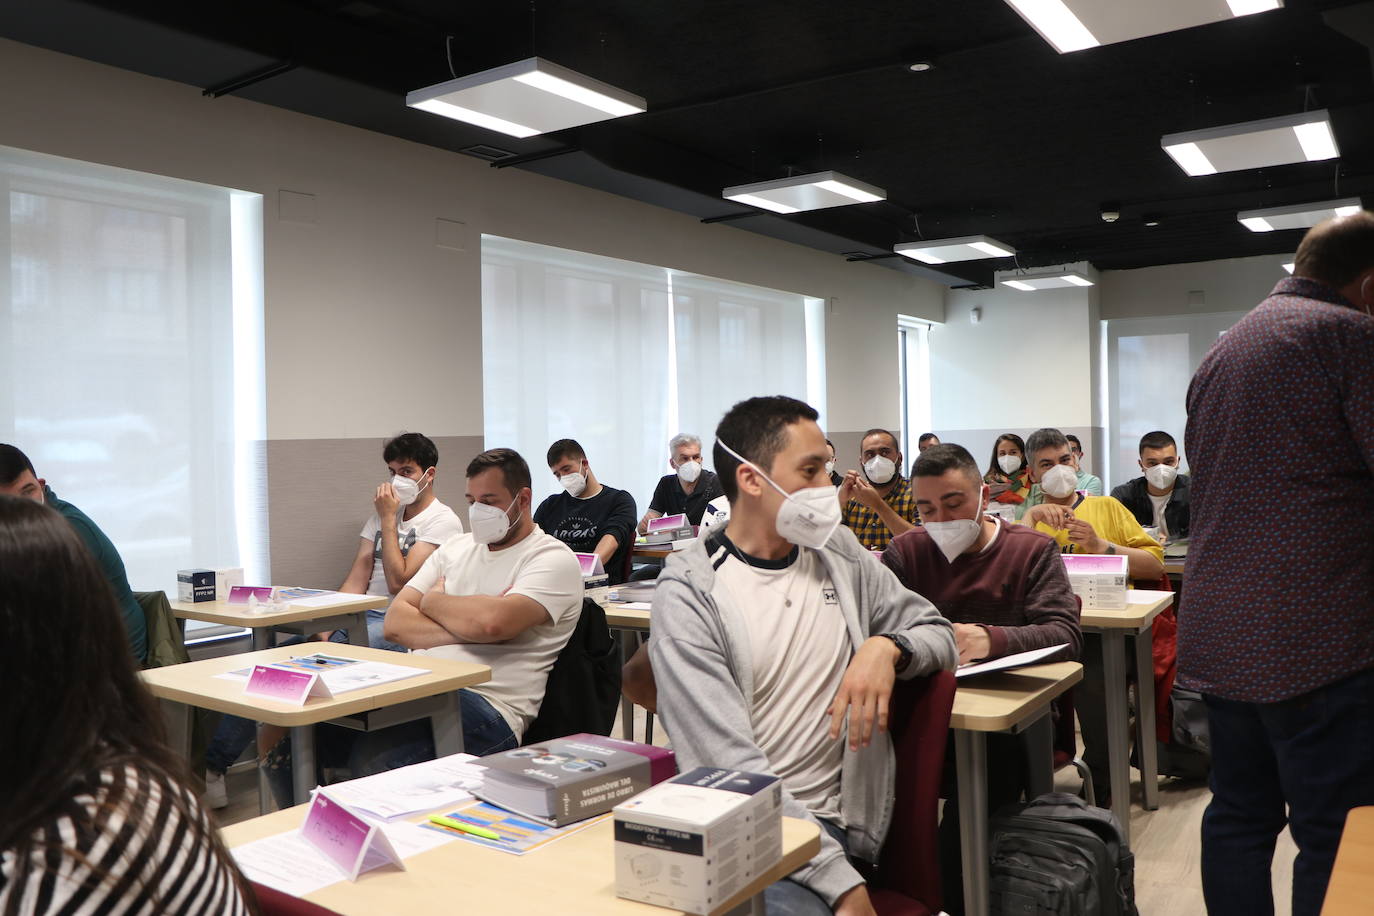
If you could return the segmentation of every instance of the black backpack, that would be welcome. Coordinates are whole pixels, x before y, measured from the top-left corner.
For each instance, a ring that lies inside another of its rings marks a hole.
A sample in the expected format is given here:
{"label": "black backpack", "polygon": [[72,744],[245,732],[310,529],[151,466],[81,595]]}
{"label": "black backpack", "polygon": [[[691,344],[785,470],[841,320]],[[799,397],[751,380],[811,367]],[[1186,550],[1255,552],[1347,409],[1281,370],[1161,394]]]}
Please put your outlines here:
{"label": "black backpack", "polygon": [[1158,769],[1161,774],[1183,779],[1202,780],[1208,777],[1210,770],[1210,733],[1207,709],[1200,693],[1174,685],[1170,697],[1172,720],[1171,740],[1168,745],[1159,744]]}
{"label": "black backpack", "polygon": [[584,599],[579,620],[567,643],[550,670],[540,711],[520,741],[523,745],[579,733],[609,734],[613,727],[621,691],[621,668],[617,644],[608,626],[603,608],[590,599]]}
{"label": "black backpack", "polygon": [[1003,808],[991,821],[990,912],[995,916],[1139,916],[1134,901],[1134,860],[1122,837],[1120,823],[1111,811],[1090,806],[1074,794],[1050,793],[1028,802]]}

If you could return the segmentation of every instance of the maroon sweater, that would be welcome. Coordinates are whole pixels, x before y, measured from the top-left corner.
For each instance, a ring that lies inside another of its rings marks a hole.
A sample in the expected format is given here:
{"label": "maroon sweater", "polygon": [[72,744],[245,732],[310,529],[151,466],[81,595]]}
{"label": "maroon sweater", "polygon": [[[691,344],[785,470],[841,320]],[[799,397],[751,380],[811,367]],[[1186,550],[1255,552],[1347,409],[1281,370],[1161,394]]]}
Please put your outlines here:
{"label": "maroon sweater", "polygon": [[1053,539],[1026,526],[997,523],[1002,527],[992,545],[979,553],[961,555],[949,563],[926,531],[917,527],[894,538],[883,554],[883,561],[906,587],[928,599],[950,622],[984,625],[990,635],[990,659],[1066,642],[1070,648],[1054,656],[1054,660],[1077,660],[1082,652],[1078,602],[1072,592],[1060,553]]}

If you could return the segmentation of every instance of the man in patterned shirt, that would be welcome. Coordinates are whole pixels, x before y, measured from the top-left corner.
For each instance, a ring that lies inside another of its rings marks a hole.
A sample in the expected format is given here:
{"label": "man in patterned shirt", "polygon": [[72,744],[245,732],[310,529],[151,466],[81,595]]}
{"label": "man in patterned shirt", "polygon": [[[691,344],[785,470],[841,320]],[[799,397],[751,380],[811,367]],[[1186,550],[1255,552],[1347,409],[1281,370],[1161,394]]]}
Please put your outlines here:
{"label": "man in patterned shirt", "polygon": [[848,470],[839,488],[839,498],[843,511],[843,524],[853,531],[862,545],[872,550],[884,550],[894,536],[910,530],[918,524],[915,503],[908,480],[901,475],[902,457],[895,436],[887,429],[875,428],[867,431],[861,442],[862,470]]}
{"label": "man in patterned shirt", "polygon": [[[1202,820],[1202,880],[1209,914],[1272,914],[1270,870],[1276,835],[1287,825],[1299,851],[1293,870],[1293,916],[1315,916],[1320,911],[1346,814],[1351,807],[1374,804],[1374,550],[1374,256],[1374,215],[1366,211],[1316,226],[1299,246],[1294,274],[1215,343],[1193,379],[1188,394],[1187,451],[1192,461],[1191,528],[1178,635],[1180,683],[1205,694],[1210,723],[1213,798]],[[1303,442],[1277,466],[1256,467],[1255,436],[1271,442]]]}

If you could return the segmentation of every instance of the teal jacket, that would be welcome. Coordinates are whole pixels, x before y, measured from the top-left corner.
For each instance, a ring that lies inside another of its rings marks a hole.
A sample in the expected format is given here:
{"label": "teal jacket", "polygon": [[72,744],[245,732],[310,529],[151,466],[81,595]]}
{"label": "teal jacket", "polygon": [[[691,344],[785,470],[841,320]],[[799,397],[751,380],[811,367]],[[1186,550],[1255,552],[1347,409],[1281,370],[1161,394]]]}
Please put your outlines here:
{"label": "teal jacket", "polygon": [[130,587],[124,564],[114,545],[99,527],[77,507],[57,497],[50,487],[44,487],[45,503],[66,518],[88,548],[111,587],[124,622],[132,654],[140,666],[146,657],[147,639],[145,616]]}

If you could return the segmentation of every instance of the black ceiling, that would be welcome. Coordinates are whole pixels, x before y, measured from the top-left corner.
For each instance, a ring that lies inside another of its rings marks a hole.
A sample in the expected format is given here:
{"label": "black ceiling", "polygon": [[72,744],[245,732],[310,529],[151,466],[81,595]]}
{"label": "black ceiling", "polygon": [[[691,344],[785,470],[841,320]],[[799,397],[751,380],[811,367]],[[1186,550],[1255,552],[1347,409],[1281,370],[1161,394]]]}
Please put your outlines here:
{"label": "black ceiling", "polygon": [[[1371,79],[1374,1],[1289,0],[1282,10],[1066,55],[1057,54],[1002,0],[788,0],[551,0],[469,3],[416,0],[237,0],[233,3],[48,1],[0,5],[0,36],[454,150],[486,145],[514,154],[495,167],[522,167],[811,246],[958,284],[984,284],[1010,260],[972,262],[931,271],[890,255],[893,243],[983,233],[1016,246],[1022,267],[1087,259],[1103,270],[1294,251],[1301,232],[1250,233],[1234,219],[1238,210],[1358,195],[1374,206],[1374,84]],[[404,92],[450,78],[446,44],[458,76],[536,54],[646,97],[647,113],[521,141],[404,107]],[[1331,110],[1342,159],[1190,179],[1159,148],[1166,133],[1293,113],[1314,106]],[[800,172],[834,168],[887,190],[889,201],[788,216],[766,214],[720,199],[721,187],[784,176],[790,167]],[[1122,215],[1109,225],[1098,214],[1109,203]],[[907,64],[932,61],[934,70],[915,74]]]}

